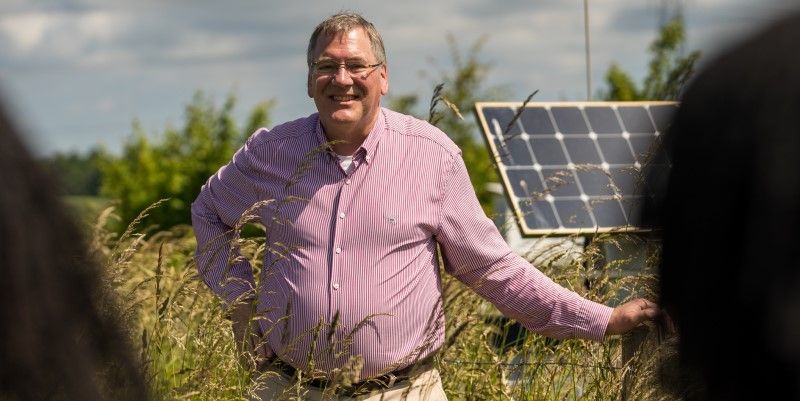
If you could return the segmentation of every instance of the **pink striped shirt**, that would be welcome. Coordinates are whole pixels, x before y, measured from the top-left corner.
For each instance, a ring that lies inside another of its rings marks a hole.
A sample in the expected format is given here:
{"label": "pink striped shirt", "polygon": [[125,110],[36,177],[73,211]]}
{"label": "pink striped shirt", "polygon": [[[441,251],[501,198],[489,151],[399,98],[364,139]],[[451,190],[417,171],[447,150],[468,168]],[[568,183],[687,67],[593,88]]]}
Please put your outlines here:
{"label": "pink striped shirt", "polygon": [[[440,244],[448,272],[497,306],[504,314],[521,322],[528,329],[552,337],[602,339],[613,308],[592,302],[560,286],[512,252],[479,205],[457,146],[442,131],[418,119],[383,109],[374,127],[356,154],[349,172],[343,171],[336,156],[329,150],[317,114],[254,133],[231,161],[208,180],[191,209],[198,244],[197,261],[203,280],[228,303],[248,294],[258,295],[258,310],[266,317],[260,321],[269,346],[286,362],[304,369],[313,355],[314,368],[329,372],[343,365],[352,355],[364,356],[363,378],[403,367],[440,349],[444,338],[440,277],[437,265],[436,243]],[[228,242],[241,215],[256,202],[270,200],[257,213],[267,232],[268,249],[265,253],[259,288],[255,288],[251,266],[244,260],[228,266]]]}

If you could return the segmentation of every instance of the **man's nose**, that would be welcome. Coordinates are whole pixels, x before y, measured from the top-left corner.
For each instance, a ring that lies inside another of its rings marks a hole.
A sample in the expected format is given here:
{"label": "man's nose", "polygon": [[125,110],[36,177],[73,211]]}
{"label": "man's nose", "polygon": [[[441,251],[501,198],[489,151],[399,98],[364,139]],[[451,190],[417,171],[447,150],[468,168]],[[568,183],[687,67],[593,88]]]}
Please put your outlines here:
{"label": "man's nose", "polygon": [[350,72],[347,70],[345,65],[339,65],[339,66],[334,75],[332,80],[335,84],[342,85],[352,85],[353,81]]}

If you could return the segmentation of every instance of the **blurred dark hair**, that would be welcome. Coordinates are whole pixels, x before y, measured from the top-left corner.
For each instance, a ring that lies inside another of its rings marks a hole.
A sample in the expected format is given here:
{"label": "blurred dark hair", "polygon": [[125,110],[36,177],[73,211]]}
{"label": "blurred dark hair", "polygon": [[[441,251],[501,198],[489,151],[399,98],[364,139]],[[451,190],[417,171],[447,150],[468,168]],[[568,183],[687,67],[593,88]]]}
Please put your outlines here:
{"label": "blurred dark hair", "polygon": [[82,233],[65,210],[50,179],[26,150],[5,110],[0,104],[0,247],[0,377],[0,400],[144,400],[149,398],[141,373],[131,354],[131,349],[115,315],[118,311],[109,289],[103,286],[99,266],[87,253]]}
{"label": "blurred dark hair", "polygon": [[800,44],[800,13],[779,21],[727,50],[705,67],[687,88],[656,161],[666,159],[671,166],[666,177],[663,163],[650,169],[648,183],[653,192],[645,207],[645,218],[663,229],[663,254],[659,272],[661,304],[678,325],[681,364],[688,390],[685,398],[722,400],[766,398],[767,394],[781,394],[777,399],[800,399],[800,257],[795,246],[800,246]]}

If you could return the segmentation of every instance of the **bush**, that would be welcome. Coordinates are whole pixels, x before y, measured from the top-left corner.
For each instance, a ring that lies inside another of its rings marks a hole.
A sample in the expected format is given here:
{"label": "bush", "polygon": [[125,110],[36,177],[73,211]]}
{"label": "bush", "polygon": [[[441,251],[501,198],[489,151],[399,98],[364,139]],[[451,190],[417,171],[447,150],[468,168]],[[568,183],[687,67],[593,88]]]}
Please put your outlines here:
{"label": "bush", "polygon": [[247,137],[258,128],[269,124],[269,112],[274,102],[259,103],[251,112],[243,130],[238,128],[232,115],[236,100],[232,95],[228,97],[222,107],[218,108],[211,99],[198,91],[186,109],[184,126],[180,130],[169,127],[154,140],[148,138],[139,124],[134,122],[132,136],[125,142],[121,157],[108,157],[101,162],[102,183],[101,195],[118,202],[117,212],[123,224],[117,230],[121,229],[136,217],[140,211],[162,198],[169,198],[166,204],[154,210],[143,222],[144,226],[153,225],[163,229],[190,222],[190,206],[205,182],[218,168],[228,162]]}

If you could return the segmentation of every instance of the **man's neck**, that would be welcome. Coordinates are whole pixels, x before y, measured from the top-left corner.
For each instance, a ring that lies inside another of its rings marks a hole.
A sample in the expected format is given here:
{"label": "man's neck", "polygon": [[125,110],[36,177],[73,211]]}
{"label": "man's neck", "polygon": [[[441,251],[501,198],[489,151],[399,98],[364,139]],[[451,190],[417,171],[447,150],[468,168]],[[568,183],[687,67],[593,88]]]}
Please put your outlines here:
{"label": "man's neck", "polygon": [[327,127],[323,123],[323,131],[328,141],[332,142],[331,147],[336,154],[347,156],[352,155],[356,152],[366,139],[372,130],[377,120],[377,114],[373,121],[365,126],[359,125],[355,126],[343,125],[337,125],[333,124]]}
{"label": "man's neck", "polygon": [[331,148],[336,154],[346,156],[354,154],[365,140],[369,133],[357,134],[329,134],[327,130],[325,130],[327,139],[331,142]]}

